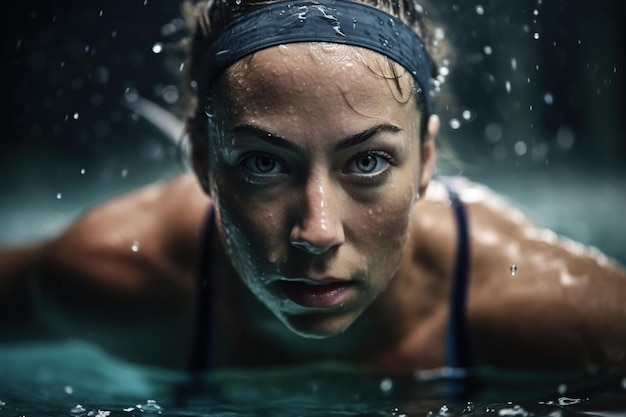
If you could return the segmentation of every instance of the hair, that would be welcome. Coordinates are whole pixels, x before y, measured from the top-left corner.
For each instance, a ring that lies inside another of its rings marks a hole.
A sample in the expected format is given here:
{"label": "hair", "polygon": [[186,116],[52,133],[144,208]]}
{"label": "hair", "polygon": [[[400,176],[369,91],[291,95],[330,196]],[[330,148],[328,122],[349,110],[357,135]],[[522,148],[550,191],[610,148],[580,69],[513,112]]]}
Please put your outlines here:
{"label": "hair", "polygon": [[[206,150],[208,146],[208,124],[206,120],[205,107],[208,91],[198,88],[207,84],[204,79],[203,62],[206,51],[216,35],[225,25],[243,13],[281,0],[216,0],[202,1],[195,4],[188,0],[183,5],[184,16],[191,34],[186,44],[186,85],[192,89],[191,99],[185,117],[185,129],[194,150]],[[382,10],[399,19],[408,26],[423,40],[432,61],[431,79],[435,80],[444,55],[448,52],[442,38],[435,33],[434,27],[422,5],[425,1],[409,0],[353,0]],[[421,141],[424,137],[429,114],[421,110]],[[399,76],[393,63],[389,59],[393,76],[397,82]]]}

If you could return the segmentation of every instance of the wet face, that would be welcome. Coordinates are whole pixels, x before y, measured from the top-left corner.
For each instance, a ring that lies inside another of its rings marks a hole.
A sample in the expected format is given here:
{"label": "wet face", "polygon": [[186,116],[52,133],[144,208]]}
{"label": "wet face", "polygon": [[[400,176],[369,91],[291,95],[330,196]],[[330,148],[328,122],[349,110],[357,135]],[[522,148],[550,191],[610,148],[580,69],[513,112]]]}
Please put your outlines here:
{"label": "wet face", "polygon": [[214,103],[221,111],[210,120],[214,136],[211,143],[211,189],[217,204],[218,221],[221,237],[235,268],[245,283],[264,304],[293,331],[308,337],[327,337],[343,331],[384,291],[398,269],[407,239],[408,227],[420,184],[425,181],[420,159],[419,114],[411,92],[412,80],[408,75],[401,76],[397,85],[386,58],[367,50],[341,45],[301,43],[270,48],[237,63],[227,71]]}

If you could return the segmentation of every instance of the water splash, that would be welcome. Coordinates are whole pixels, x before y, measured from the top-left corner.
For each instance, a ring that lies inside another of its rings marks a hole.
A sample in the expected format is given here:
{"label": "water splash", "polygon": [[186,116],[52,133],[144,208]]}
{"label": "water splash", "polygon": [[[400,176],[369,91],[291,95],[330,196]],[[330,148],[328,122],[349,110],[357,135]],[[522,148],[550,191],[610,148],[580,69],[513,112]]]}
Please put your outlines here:
{"label": "water splash", "polygon": [[161,406],[157,404],[155,400],[147,400],[145,404],[137,404],[136,407],[139,410],[143,413],[158,414],[162,414],[163,410]]}
{"label": "water splash", "polygon": [[76,404],[75,406],[70,409],[70,414],[75,415],[73,416],[81,415],[87,412],[87,411],[84,406],[83,406],[80,404]]}

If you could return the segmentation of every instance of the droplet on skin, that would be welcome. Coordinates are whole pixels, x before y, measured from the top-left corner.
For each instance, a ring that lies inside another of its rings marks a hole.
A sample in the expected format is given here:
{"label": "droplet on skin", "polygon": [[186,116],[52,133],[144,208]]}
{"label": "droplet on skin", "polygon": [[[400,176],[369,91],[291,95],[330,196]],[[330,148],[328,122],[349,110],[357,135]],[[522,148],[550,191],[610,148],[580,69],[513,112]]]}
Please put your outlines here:
{"label": "droplet on skin", "polygon": [[514,263],[512,266],[511,264],[510,271],[512,276],[515,276],[517,272],[517,268],[518,269],[516,265]]}
{"label": "droplet on skin", "polygon": [[136,253],[137,252],[139,251],[140,246],[138,241],[133,241],[132,245],[131,246],[131,251]]}

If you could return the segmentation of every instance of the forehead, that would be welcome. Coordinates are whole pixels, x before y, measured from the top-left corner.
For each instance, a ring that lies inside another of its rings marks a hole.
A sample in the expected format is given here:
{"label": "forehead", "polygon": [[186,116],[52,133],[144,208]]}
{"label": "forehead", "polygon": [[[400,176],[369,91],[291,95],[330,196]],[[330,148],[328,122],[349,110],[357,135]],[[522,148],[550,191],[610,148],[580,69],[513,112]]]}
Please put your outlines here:
{"label": "forehead", "polygon": [[415,116],[417,109],[413,93],[414,79],[400,66],[381,54],[360,47],[338,44],[311,42],[282,45],[260,51],[239,61],[229,68],[222,79],[219,96],[226,99],[229,109],[233,116],[254,112],[269,115],[273,110],[281,112],[307,111],[318,114],[346,110],[346,106],[356,112],[376,117],[384,116],[385,111],[396,111],[401,108]]}

